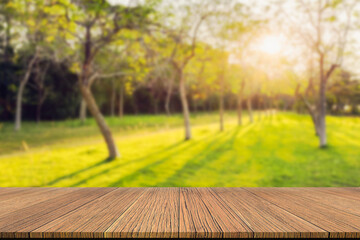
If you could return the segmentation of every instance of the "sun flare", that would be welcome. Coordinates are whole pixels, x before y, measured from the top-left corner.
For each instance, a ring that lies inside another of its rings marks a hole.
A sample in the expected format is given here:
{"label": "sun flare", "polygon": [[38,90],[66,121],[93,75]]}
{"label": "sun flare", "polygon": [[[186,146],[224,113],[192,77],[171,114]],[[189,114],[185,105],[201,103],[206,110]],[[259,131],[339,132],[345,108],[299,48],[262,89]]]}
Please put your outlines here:
{"label": "sun flare", "polygon": [[267,36],[260,41],[258,45],[258,49],[262,52],[270,54],[278,54],[282,51],[283,47],[283,41],[280,37],[276,36]]}

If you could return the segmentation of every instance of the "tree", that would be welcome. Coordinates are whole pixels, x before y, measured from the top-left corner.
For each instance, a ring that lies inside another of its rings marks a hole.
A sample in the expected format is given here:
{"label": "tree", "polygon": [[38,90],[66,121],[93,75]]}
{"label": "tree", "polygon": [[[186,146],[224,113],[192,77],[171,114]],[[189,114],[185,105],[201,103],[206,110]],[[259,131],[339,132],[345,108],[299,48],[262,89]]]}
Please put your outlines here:
{"label": "tree", "polygon": [[4,0],[0,2],[0,21],[1,19],[0,32],[1,30],[2,34],[0,34],[1,45],[0,48],[4,62],[8,62],[10,61],[13,54],[13,49],[11,44],[12,36],[12,31],[13,19],[16,12],[16,9],[15,9],[13,4],[10,4],[10,0]]}
{"label": "tree", "polygon": [[49,62],[43,62],[37,61],[36,63],[34,74],[35,74],[34,79],[35,87],[38,93],[37,101],[36,118],[37,123],[41,122],[41,110],[44,102],[48,94],[48,90],[46,87],[45,83],[47,71],[51,63]]}
{"label": "tree", "polygon": [[184,73],[187,66],[196,54],[197,44],[199,41],[201,28],[210,17],[217,17],[223,9],[221,7],[232,1],[206,1],[208,0],[199,2],[189,1],[185,4],[179,5],[175,8],[180,9],[181,15],[175,16],[180,20],[176,21],[181,23],[177,27],[175,22],[171,22],[176,26],[172,28],[167,26],[165,30],[167,34],[174,42],[171,52],[168,58],[169,62],[173,65],[176,74],[179,81],[179,89],[183,115],[184,119],[185,136],[185,140],[191,139],[190,111],[187,96],[186,84],[187,82]]}
{"label": "tree", "polygon": [[238,64],[233,64],[235,63],[229,65],[229,79],[231,90],[233,94],[236,94],[237,98],[236,105],[238,124],[240,127],[243,123],[243,114],[242,109],[243,111],[244,93],[245,89],[246,77],[245,70]]}
{"label": "tree", "polygon": [[326,122],[326,92],[329,80],[335,70],[341,66],[344,58],[344,54],[349,38],[349,34],[352,25],[355,6],[358,1],[324,0],[309,1],[305,0],[299,0],[296,5],[297,13],[290,16],[283,11],[285,19],[290,23],[289,30],[290,34],[298,40],[298,44],[304,46],[305,52],[305,57],[308,63],[308,82],[305,91],[301,94],[305,104],[312,118],[319,140],[319,147],[327,147]]}
{"label": "tree", "polygon": [[[97,105],[91,90],[92,83],[95,79],[103,77],[110,77],[109,75],[105,76],[100,73],[94,67],[94,62],[97,56],[102,49],[114,42],[120,37],[123,30],[132,30],[143,31],[150,22],[150,16],[152,12],[152,8],[148,6],[137,6],[133,7],[117,6],[111,6],[105,0],[81,1],[77,1],[73,5],[67,0],[62,0],[57,3],[63,7],[63,14],[56,19],[63,24],[62,28],[64,32],[69,32],[77,41],[77,45],[82,51],[82,61],[78,63],[80,69],[78,78],[80,91],[83,98],[90,112],[94,118],[102,134],[107,146],[109,155],[109,160],[119,157],[119,152],[113,138],[111,131]],[[117,75],[112,73],[111,78]],[[77,34],[80,32],[84,34]]]}
{"label": "tree", "polygon": [[[239,66],[233,69],[239,75],[231,77],[233,81],[232,90],[237,92],[237,106],[238,126],[242,125],[242,106],[244,97],[244,93],[246,85],[246,69],[251,61],[251,53],[250,46],[254,41],[258,34],[259,29],[267,22],[263,19],[254,15],[249,7],[241,4],[237,4],[235,10],[230,12],[227,16],[225,25],[220,30],[218,34],[223,44],[223,48],[227,47],[230,54],[229,58],[231,61]],[[250,96],[247,100],[247,104],[249,113],[251,123],[253,121],[251,101]]]}
{"label": "tree", "polygon": [[42,56],[46,55],[48,50],[47,45],[48,42],[51,42],[51,36],[54,32],[48,29],[50,25],[47,19],[47,14],[43,7],[45,2],[41,0],[33,2],[29,2],[22,0],[16,0],[8,3],[12,8],[17,10],[16,11],[17,20],[20,25],[20,29],[24,29],[26,32],[26,40],[28,60],[25,72],[20,80],[16,100],[15,125],[15,130],[18,131],[21,129],[22,107],[23,97],[24,91],[27,84],[32,73],[34,67],[36,63]]}

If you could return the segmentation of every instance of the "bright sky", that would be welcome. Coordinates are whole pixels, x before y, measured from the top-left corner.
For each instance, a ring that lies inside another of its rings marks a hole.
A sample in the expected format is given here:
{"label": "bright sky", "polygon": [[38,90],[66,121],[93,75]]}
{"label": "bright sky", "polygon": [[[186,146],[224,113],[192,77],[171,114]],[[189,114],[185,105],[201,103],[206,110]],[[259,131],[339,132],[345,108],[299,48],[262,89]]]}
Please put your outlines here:
{"label": "bright sky", "polygon": [[115,4],[113,5],[118,4],[127,6],[131,6],[131,5],[133,6],[138,4],[144,2],[144,0],[106,0],[111,4]]}

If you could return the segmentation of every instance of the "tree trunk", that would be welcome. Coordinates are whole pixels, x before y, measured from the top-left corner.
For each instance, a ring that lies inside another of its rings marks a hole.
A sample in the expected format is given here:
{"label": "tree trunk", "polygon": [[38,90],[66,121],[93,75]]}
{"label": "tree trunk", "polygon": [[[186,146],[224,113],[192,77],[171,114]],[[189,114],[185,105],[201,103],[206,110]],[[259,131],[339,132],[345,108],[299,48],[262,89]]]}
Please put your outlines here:
{"label": "tree trunk", "polygon": [[86,100],[85,102],[84,97],[82,97],[80,105],[79,118],[82,124],[84,124],[87,117],[87,111]]}
{"label": "tree trunk", "polygon": [[319,93],[319,105],[317,122],[318,126],[317,128],[317,132],[319,136],[319,145],[321,148],[326,147],[327,143],[326,132],[326,93],[325,95],[326,87],[326,83],[325,79],[321,79]]}
{"label": "tree trunk", "polygon": [[100,129],[101,132],[107,145],[109,156],[108,160],[111,160],[116,158],[120,156],[119,152],[115,143],[111,132],[110,129],[106,123],[106,122],[97,105],[89,87],[85,86],[84,85],[80,83],[80,88],[83,98],[84,99],[89,110],[96,121],[97,124]]}
{"label": "tree trunk", "polygon": [[242,100],[243,102],[242,97],[243,94],[239,91],[238,94],[237,109],[238,121],[238,125],[241,126],[242,124]]}
{"label": "tree trunk", "polygon": [[119,118],[122,118],[124,114],[124,85],[122,81],[120,85],[119,96],[119,109],[118,114]]}
{"label": "tree trunk", "polygon": [[319,137],[320,136],[319,129],[319,125],[318,118],[315,112],[311,112],[310,114],[312,121],[314,125],[315,135]]}
{"label": "tree trunk", "polygon": [[180,80],[179,85],[180,95],[183,113],[184,120],[185,134],[185,140],[190,140],[192,136],[191,135],[190,116],[190,115],[187,98],[186,96],[186,92],[185,79],[184,79],[182,71],[180,70],[181,71],[179,74]]}
{"label": "tree trunk", "polygon": [[32,70],[33,66],[35,63],[37,59],[37,51],[35,54],[28,64],[26,72],[22,80],[21,80],[17,94],[16,101],[15,123],[15,131],[19,131],[21,128],[22,108],[22,100],[25,87],[30,77]]}
{"label": "tree trunk", "polygon": [[220,108],[219,106],[220,120],[220,131],[224,131],[224,99],[222,95],[220,98],[220,104],[219,102]]}
{"label": "tree trunk", "polygon": [[91,85],[94,80],[96,75],[90,77],[91,71],[91,65],[93,57],[92,52],[92,46],[91,29],[92,25],[86,25],[86,33],[85,37],[86,39],[84,43],[84,61],[82,65],[82,71],[78,79],[80,91],[84,100],[85,100],[87,106],[89,110],[96,122],[99,128],[106,143],[108,150],[109,155],[108,160],[114,159],[120,156],[119,152],[116,145],[111,132],[103,116],[100,111],[94,98],[91,91]]}
{"label": "tree trunk", "polygon": [[18,131],[21,129],[21,123],[22,105],[22,99],[25,86],[27,82],[27,81],[22,80],[20,83],[19,88],[17,93],[16,104],[15,122],[15,130]]}
{"label": "tree trunk", "polygon": [[244,79],[241,83],[241,85],[238,91],[237,105],[238,121],[238,125],[241,126],[242,124],[242,107],[243,97],[243,93],[245,85],[245,81]]}
{"label": "tree trunk", "polygon": [[167,93],[165,101],[165,110],[167,115],[169,116],[171,115],[170,106],[172,93],[173,89],[173,84],[175,79],[175,75],[173,72],[173,76],[171,76],[169,84],[167,91]]}
{"label": "tree trunk", "polygon": [[222,76],[224,75],[220,76],[220,82],[221,80],[220,87],[220,93],[219,106],[220,122],[220,131],[224,131],[224,76]]}
{"label": "tree trunk", "polygon": [[251,99],[250,95],[247,99],[247,106],[248,110],[249,118],[250,123],[253,123],[254,120],[253,119],[252,105]]}
{"label": "tree trunk", "polygon": [[258,105],[257,103],[258,117],[259,122],[260,121],[262,117],[262,113],[263,109],[262,104],[262,98],[259,98]]}
{"label": "tree trunk", "polygon": [[303,101],[311,117],[312,122],[313,122],[314,127],[316,136],[319,136],[318,125],[318,117],[316,111],[316,107],[314,107],[310,104],[305,97],[306,96],[302,96]]}

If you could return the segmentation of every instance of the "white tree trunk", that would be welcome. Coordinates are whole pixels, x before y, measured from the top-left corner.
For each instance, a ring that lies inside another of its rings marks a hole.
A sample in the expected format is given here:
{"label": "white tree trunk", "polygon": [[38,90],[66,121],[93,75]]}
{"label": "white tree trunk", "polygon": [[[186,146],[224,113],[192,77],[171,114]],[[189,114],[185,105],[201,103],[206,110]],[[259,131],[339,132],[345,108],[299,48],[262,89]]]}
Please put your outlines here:
{"label": "white tree trunk", "polygon": [[82,97],[80,105],[79,116],[79,118],[82,124],[84,124],[87,117],[87,109],[86,102],[83,97]]}
{"label": "white tree trunk", "polygon": [[21,81],[20,84],[17,94],[16,103],[15,123],[15,131],[19,131],[21,129],[21,125],[22,107],[22,99],[24,90],[26,83],[25,81]]}
{"label": "white tree trunk", "polygon": [[318,106],[317,123],[317,131],[319,139],[319,147],[321,148],[326,147],[327,143],[326,132],[326,87],[327,79],[330,75],[332,73],[326,73],[325,75],[324,68],[324,55],[321,54],[319,60],[320,81],[319,84],[319,96],[318,103],[317,108]]}
{"label": "white tree trunk", "polygon": [[185,134],[185,140],[190,140],[192,136],[191,135],[190,115],[186,94],[186,91],[185,80],[183,77],[182,71],[179,75],[180,75],[180,80],[179,85],[180,95],[183,113],[184,120]]}
{"label": "white tree trunk", "polygon": [[319,145],[321,148],[327,146],[326,126],[326,84],[325,79],[322,79],[320,84],[319,95],[319,102],[318,117],[317,122],[318,126],[317,128],[317,132],[319,136]]}
{"label": "white tree trunk", "polygon": [[21,129],[22,109],[22,100],[25,87],[30,77],[32,70],[33,66],[35,63],[37,59],[37,51],[35,54],[28,64],[26,72],[22,80],[21,80],[17,94],[16,101],[15,123],[15,128],[14,126],[15,131],[19,131]]}

